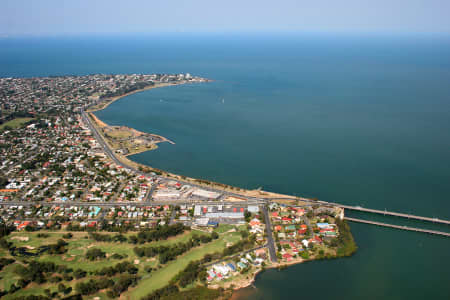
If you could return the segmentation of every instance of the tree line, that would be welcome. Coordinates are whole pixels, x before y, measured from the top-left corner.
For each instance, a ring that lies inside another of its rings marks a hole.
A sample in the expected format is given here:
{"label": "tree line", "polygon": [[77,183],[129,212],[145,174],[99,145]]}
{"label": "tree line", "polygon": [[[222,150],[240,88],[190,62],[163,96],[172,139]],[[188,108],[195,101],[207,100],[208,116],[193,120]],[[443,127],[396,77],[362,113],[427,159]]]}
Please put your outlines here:
{"label": "tree line", "polygon": [[337,257],[341,257],[350,256],[356,252],[358,247],[355,242],[352,234],[350,230],[350,227],[345,220],[340,220],[338,217],[335,222],[339,229],[339,234],[338,238],[331,241],[332,246],[337,246],[337,251],[336,253]]}
{"label": "tree line", "polygon": [[246,238],[241,240],[234,244],[229,247],[225,248],[222,253],[223,257],[227,256],[250,249],[252,248],[255,242],[256,236],[252,235],[251,235]]}
{"label": "tree line", "polygon": [[105,276],[105,275],[110,277],[116,275],[117,273],[121,274],[126,272],[129,274],[137,274],[138,270],[138,268],[134,266],[131,262],[126,261],[117,264],[114,266],[109,267],[105,267],[101,269],[94,272],[94,274],[98,275]]}
{"label": "tree line", "polygon": [[177,224],[159,226],[154,229],[145,229],[141,231],[135,236],[133,235],[129,237],[130,243],[137,244],[141,244],[154,241],[164,240],[170,237],[178,235],[182,233],[190,227],[186,227],[181,223],[175,223]]}
{"label": "tree line", "polygon": [[64,265],[58,265],[52,262],[46,262],[32,261],[25,265],[19,264],[15,266],[14,273],[18,275],[20,278],[17,283],[17,287],[13,284],[10,289],[10,293],[12,289],[19,288],[25,288],[29,283],[34,282],[38,284],[42,284],[47,282],[51,282],[56,283],[62,281],[62,280],[69,281],[73,280],[74,276],[78,279],[86,276],[86,272],[79,269],[75,270]]}
{"label": "tree line", "polygon": [[94,232],[89,233],[90,237],[96,241],[103,242],[128,242],[132,244],[143,244],[147,242],[157,241],[166,239],[170,237],[179,235],[189,228],[180,223],[175,223],[177,224],[158,226],[153,229],[144,229],[140,231],[136,235],[132,235],[128,237],[122,234],[117,234],[113,235],[109,234],[105,234]]}
{"label": "tree line", "polygon": [[203,264],[211,261],[211,255],[206,255],[200,260],[191,262],[171,280],[169,284],[164,287],[154,291],[141,299],[142,300],[153,300],[166,299],[164,300],[173,299],[201,299],[208,300],[217,299],[224,295],[224,290],[220,289],[214,290],[199,286],[186,290],[181,291],[179,287],[183,288],[199,279],[202,283],[206,281],[206,269]]}
{"label": "tree line", "polygon": [[117,277],[115,281],[111,279],[104,278],[98,279],[91,279],[87,281],[77,283],[75,287],[76,292],[82,295],[90,295],[94,294],[103,289],[108,289],[107,296],[111,298],[117,298],[131,286],[135,286],[141,277],[129,274],[124,274]]}
{"label": "tree line", "polygon": [[174,245],[168,246],[158,246],[140,247],[136,247],[133,249],[136,255],[140,257],[153,257],[159,254],[159,261],[162,265],[169,261],[173,260],[178,256],[203,243],[207,243],[212,242],[213,238],[217,239],[219,234],[215,233],[215,235],[193,235],[187,242],[183,243],[178,243]]}

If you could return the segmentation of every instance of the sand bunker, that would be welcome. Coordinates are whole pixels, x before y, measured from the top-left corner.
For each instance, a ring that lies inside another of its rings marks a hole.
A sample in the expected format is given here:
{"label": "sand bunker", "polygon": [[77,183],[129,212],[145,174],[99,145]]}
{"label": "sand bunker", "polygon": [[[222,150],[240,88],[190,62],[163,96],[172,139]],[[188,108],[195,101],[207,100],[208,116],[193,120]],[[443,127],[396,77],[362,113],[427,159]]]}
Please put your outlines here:
{"label": "sand bunker", "polygon": [[29,241],[29,237],[17,236],[15,236],[10,239],[14,240],[25,241]]}

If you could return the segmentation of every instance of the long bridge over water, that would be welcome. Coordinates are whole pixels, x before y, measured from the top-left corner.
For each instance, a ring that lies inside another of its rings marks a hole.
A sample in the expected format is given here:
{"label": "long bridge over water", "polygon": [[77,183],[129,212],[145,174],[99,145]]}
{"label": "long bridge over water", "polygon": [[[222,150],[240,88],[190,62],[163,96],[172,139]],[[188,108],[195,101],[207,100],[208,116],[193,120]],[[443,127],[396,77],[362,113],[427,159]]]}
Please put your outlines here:
{"label": "long bridge over water", "polygon": [[396,225],[379,222],[359,219],[347,217],[344,217],[344,219],[349,221],[368,224],[398,229],[403,230],[418,232],[428,233],[429,234],[445,236],[450,237],[450,233],[446,232],[417,228],[413,227]]}
{"label": "long bridge over water", "polygon": [[[389,211],[385,210],[381,210],[366,208],[359,206],[353,206],[334,203],[322,201],[317,201],[318,203],[326,205],[330,205],[340,207],[349,210],[359,211],[364,212],[378,214],[388,216],[392,216],[409,219],[417,220],[442,224],[450,225],[450,221],[442,219],[437,218],[433,218],[403,213]],[[349,221],[368,224],[385,227],[393,228],[397,229],[410,231],[419,232],[450,237],[450,233],[446,232],[425,229],[414,227],[404,226],[372,221],[347,217],[343,218]]]}
{"label": "long bridge over water", "polygon": [[405,218],[431,222],[436,223],[438,223],[450,225],[450,221],[437,218],[434,218],[426,217],[410,214],[401,213],[397,212],[393,212],[385,210],[379,210],[367,208],[365,208],[358,206],[351,206],[334,203],[333,204],[333,205],[341,207],[345,209],[358,211],[379,214],[393,216]]}

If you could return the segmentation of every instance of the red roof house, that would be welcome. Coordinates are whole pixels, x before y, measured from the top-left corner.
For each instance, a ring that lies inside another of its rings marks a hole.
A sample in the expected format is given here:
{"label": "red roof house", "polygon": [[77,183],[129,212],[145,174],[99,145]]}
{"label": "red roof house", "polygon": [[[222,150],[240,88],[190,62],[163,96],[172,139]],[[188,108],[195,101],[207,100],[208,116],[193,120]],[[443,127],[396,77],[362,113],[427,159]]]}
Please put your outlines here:
{"label": "red roof house", "polygon": [[291,254],[287,253],[283,254],[282,257],[288,261],[291,261],[293,256]]}

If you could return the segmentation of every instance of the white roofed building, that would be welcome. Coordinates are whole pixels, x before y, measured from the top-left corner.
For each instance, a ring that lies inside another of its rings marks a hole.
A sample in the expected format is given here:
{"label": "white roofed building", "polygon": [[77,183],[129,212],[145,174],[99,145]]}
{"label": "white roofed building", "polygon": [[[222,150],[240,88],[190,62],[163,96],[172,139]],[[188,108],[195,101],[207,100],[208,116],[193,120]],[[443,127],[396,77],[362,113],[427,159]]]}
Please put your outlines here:
{"label": "white roofed building", "polygon": [[194,189],[192,193],[192,197],[193,196],[210,199],[216,199],[220,197],[221,195],[220,193],[209,191],[201,189]]}

